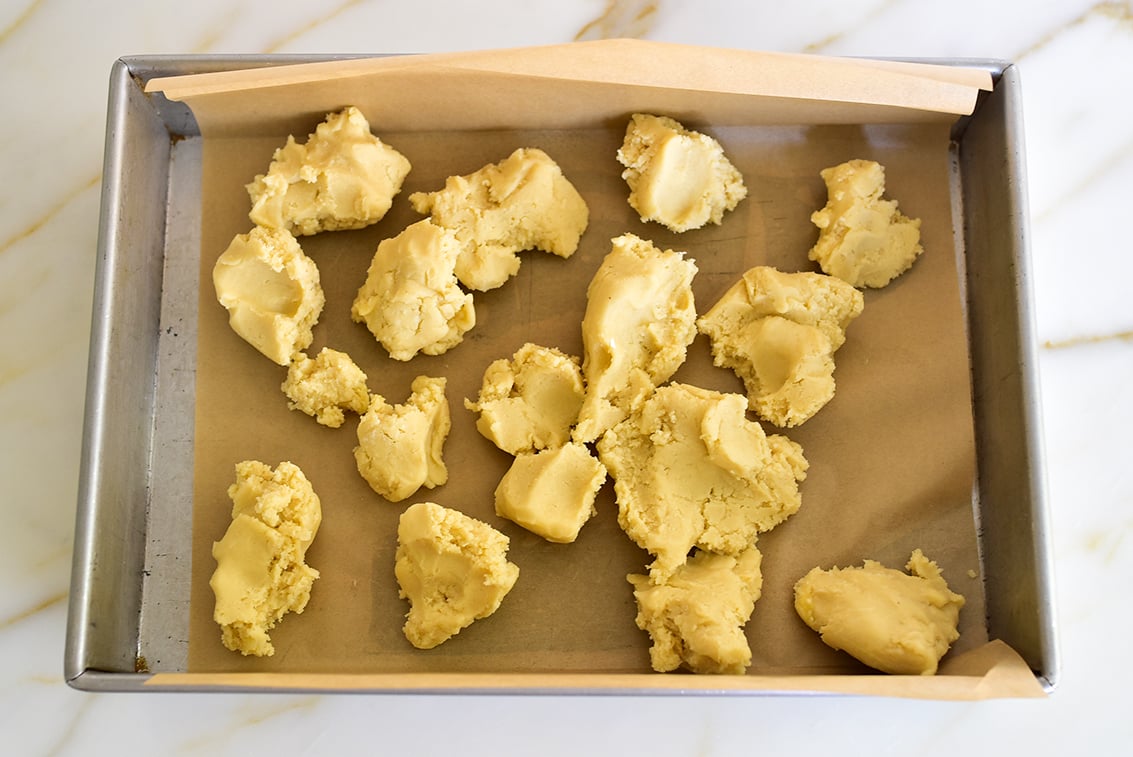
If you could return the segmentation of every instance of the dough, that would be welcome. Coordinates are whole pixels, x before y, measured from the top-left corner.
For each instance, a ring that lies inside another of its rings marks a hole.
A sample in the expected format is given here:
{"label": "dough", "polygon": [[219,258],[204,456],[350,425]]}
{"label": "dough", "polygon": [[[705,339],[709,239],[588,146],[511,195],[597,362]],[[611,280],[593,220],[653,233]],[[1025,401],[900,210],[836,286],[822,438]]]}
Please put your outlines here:
{"label": "dough", "polygon": [[257,226],[247,233],[236,236],[214,265],[213,281],[218,300],[229,312],[229,324],[238,335],[278,365],[288,365],[293,354],[309,346],[313,338],[312,331],[325,305],[325,296],[320,284],[319,272],[315,262],[305,255],[296,239],[285,230],[273,230]]}
{"label": "dough", "polygon": [[648,632],[653,643],[649,653],[654,671],[667,672],[682,666],[695,673],[743,674],[751,662],[751,651],[744,632],[744,626],[750,618],[762,589],[761,554],[754,545],[732,557],[700,551],[663,580],[651,576],[631,574],[627,578],[633,586],[638,608],[636,623],[639,628]]}
{"label": "dough", "polygon": [[744,381],[750,408],[764,420],[781,427],[796,427],[814,415],[835,396],[834,352],[844,344],[846,327],[863,311],[864,299],[860,291],[838,278],[816,273],[785,273],[764,265],[748,270],[697,323],[699,330],[709,336],[715,365],[730,368]]}
{"label": "dough", "polygon": [[453,269],[461,247],[453,234],[426,219],[409,226],[394,238],[383,240],[375,252],[365,280],[352,305],[351,314],[354,321],[364,324],[395,360],[407,361],[419,352],[430,355],[442,354],[462,341],[464,334],[475,325],[475,313],[472,295],[460,290]]}
{"label": "dough", "polygon": [[707,223],[720,224],[725,212],[733,210],[747,194],[741,174],[725,156],[721,145],[709,136],[687,129],[671,118],[638,113],[631,117],[622,146],[617,153],[618,161],[627,168],[622,174],[630,189],[629,203],[644,221],[657,221],[676,233],[701,228]]}
{"label": "dough", "polygon": [[358,445],[353,450],[358,471],[375,492],[392,502],[404,500],[423,486],[431,489],[447,482],[447,469],[442,458],[443,446],[451,427],[449,408],[445,395],[446,379],[418,376],[411,385],[412,393],[404,405],[390,405],[380,395],[371,395],[370,403],[357,428]]}
{"label": "dough", "polygon": [[592,442],[639,407],[655,387],[669,379],[686,359],[686,350],[696,336],[696,316],[692,282],[698,267],[681,252],[664,251],[630,233],[612,239],[612,246],[587,288],[587,305],[582,324],[586,394],[573,437],[576,442]]}
{"label": "dough", "polygon": [[606,479],[606,469],[584,445],[569,442],[564,445],[534,453],[519,453],[495,490],[495,510],[497,515],[508,519],[552,542],[570,543],[575,541],[583,525],[596,511],[594,505],[596,495]]}
{"label": "dough", "polygon": [[465,408],[479,414],[476,426],[480,433],[501,449],[512,455],[560,446],[570,439],[571,428],[577,420],[584,394],[583,381],[578,359],[564,354],[558,350],[527,343],[514,354],[511,360],[503,359],[494,361],[485,372],[477,402],[465,399]]}
{"label": "dough", "polygon": [[411,167],[405,157],[373,135],[365,117],[356,107],[348,107],[341,112],[329,114],[304,145],[289,136],[285,146],[276,150],[267,174],[257,176],[247,187],[253,206],[249,215],[253,223],[271,228],[284,229],[296,235],[308,235],[330,230],[363,228],[380,220],[389,209]]}
{"label": "dough", "polygon": [[226,648],[246,655],[271,656],[275,652],[268,633],[287,612],[302,613],[308,603],[313,582],[320,573],[305,563],[305,555],[321,524],[321,503],[308,480],[297,466],[289,462],[281,462],[274,471],[262,462],[250,460],[236,464],[236,482],[228,488],[228,495],[233,502],[232,521],[221,540],[213,544],[212,555],[218,564],[209,581],[215,596],[214,620],[221,626],[221,640]]}
{"label": "dough", "polygon": [[484,291],[499,287],[518,271],[521,262],[517,252],[537,248],[567,259],[576,251],[580,238],[588,223],[588,209],[586,203],[555,162],[543,150],[522,147],[499,163],[488,165],[469,175],[448,177],[444,189],[429,193],[419,192],[410,195],[409,200],[418,213],[430,214],[433,222],[454,232],[462,247],[455,272],[462,284],[471,289]]}
{"label": "dough", "polygon": [[797,484],[805,478],[808,464],[799,445],[779,435],[766,436],[758,423],[746,419],[746,399],[741,395],[720,393],[676,382],[657,389],[637,412],[608,431],[597,443],[599,455],[614,480],[619,524],[636,544],[657,557],[650,570],[663,577],[681,566],[693,547],[734,557],[752,545],[758,533],[768,531],[796,512],[802,503]]}
{"label": "dough", "polygon": [[828,201],[824,208],[812,214],[811,220],[819,229],[819,238],[809,253],[809,258],[818,262],[823,271],[858,287],[882,287],[910,268],[923,249],[920,243],[920,220],[908,218],[899,212],[897,201],[881,199],[885,188],[884,168],[874,161],[853,160],[820,171],[827,186]]}
{"label": "dough", "polygon": [[835,649],[842,650],[869,666],[887,673],[910,675],[930,675],[936,672],[939,661],[958,637],[957,624],[965,599],[949,589],[937,565],[916,549],[905,566],[909,574],[888,568],[873,560],[865,560],[863,567],[825,570],[814,568],[795,585],[795,609],[805,623],[820,634],[823,642]]}
{"label": "dough", "polygon": [[449,639],[476,620],[487,617],[495,612],[518,578],[520,568],[507,560],[508,537],[484,523],[451,509],[429,502],[412,505],[400,516],[395,568],[401,598],[409,600],[410,608],[403,629],[406,638],[418,649],[430,649]]}
{"label": "dough", "polygon": [[303,353],[298,353],[290,364],[287,376],[281,388],[289,400],[289,409],[298,410],[316,418],[318,423],[334,428],[340,427],[345,419],[344,409],[360,414],[365,413],[369,404],[366,374],[355,364],[348,354],[324,347],[313,360]]}

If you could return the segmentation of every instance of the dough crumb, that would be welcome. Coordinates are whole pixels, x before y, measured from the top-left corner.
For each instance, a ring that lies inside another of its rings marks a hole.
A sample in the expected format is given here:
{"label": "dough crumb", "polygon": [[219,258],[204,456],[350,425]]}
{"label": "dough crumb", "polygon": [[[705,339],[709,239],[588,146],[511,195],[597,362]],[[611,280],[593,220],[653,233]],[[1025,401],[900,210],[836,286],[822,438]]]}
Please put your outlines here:
{"label": "dough crumb", "polygon": [[640,410],[608,431],[597,444],[600,459],[614,480],[619,524],[635,543],[656,557],[650,571],[663,578],[682,565],[693,547],[735,557],[754,543],[757,534],[770,530],[796,512],[802,503],[797,484],[805,479],[808,464],[799,445],[780,435],[766,436],[759,424],[746,418],[746,400],[742,395],[720,393],[676,382],[657,389]]}
{"label": "dough crumb", "polygon": [[828,189],[828,201],[824,208],[812,214],[811,220],[819,230],[819,238],[809,253],[809,259],[818,262],[822,270],[857,287],[882,288],[910,268],[923,249],[920,243],[920,219],[911,219],[899,213],[897,201],[881,199],[885,189],[884,168],[877,162],[858,159],[824,169],[820,173]]}
{"label": "dough crumb", "polygon": [[209,581],[215,597],[214,620],[221,626],[221,642],[228,649],[252,656],[273,656],[274,650],[268,633],[287,612],[302,613],[308,603],[313,583],[320,573],[305,563],[305,555],[321,524],[321,502],[298,465],[282,461],[274,471],[261,461],[247,460],[235,465],[236,479],[227,492],[233,503],[232,520],[222,539],[212,545],[212,555],[218,564]]}
{"label": "dough crumb", "polygon": [[588,223],[589,213],[586,203],[555,162],[543,151],[536,148],[520,148],[499,163],[487,165],[470,175],[449,177],[443,189],[433,192],[418,192],[410,195],[409,200],[417,212],[430,215],[433,222],[454,232],[462,247],[456,266],[456,277],[469,289],[484,291],[499,287],[518,272],[521,263],[518,252],[537,248],[566,259],[573,254]]}
{"label": "dough crumb", "polygon": [[396,236],[380,243],[370,264],[365,281],[352,304],[351,315],[354,321],[363,323],[395,360],[407,361],[420,352],[429,355],[442,354],[463,341],[463,335],[475,325],[475,312],[472,295],[461,291],[453,270],[461,247],[453,234],[426,219],[411,225]]}
{"label": "dough crumb", "polygon": [[627,128],[623,144],[617,153],[617,159],[626,169],[622,174],[630,189],[628,201],[644,222],[655,221],[675,232],[701,228],[708,223],[721,224],[725,212],[733,210],[747,194],[741,174],[726,157],[720,144],[709,136],[689,130],[672,118],[638,113],[632,116]]}
{"label": "dough crumb", "polygon": [[280,388],[289,399],[288,408],[315,417],[318,423],[333,428],[341,427],[345,419],[344,409],[360,414],[365,413],[369,404],[369,393],[367,387],[367,376],[346,353],[324,347],[313,360],[303,353],[297,353],[290,364],[287,376]]}
{"label": "dough crumb", "polygon": [[596,495],[606,479],[606,467],[583,445],[569,442],[564,445],[534,453],[519,453],[495,490],[495,510],[497,515],[508,519],[552,542],[570,543],[576,540],[582,527],[596,512],[594,505]]}
{"label": "dough crumb", "polygon": [[507,560],[509,537],[485,524],[458,511],[426,502],[411,505],[399,519],[395,572],[400,589],[399,596],[409,601],[410,607],[403,630],[408,641],[419,649],[431,649],[452,637],[475,621],[495,613],[518,578],[520,568]]}
{"label": "dough crumb", "polygon": [[745,383],[750,408],[764,420],[780,427],[794,427],[813,417],[835,395],[834,352],[844,344],[846,328],[864,309],[863,293],[839,278],[817,273],[784,273],[771,267],[757,266],[747,271],[697,323],[699,330],[710,338],[715,365],[732,369]]}
{"label": "dough crumb", "polygon": [[315,234],[324,231],[362,228],[378,221],[385,216],[411,167],[404,156],[372,134],[367,119],[357,108],[351,106],[338,113],[330,113],[303,145],[289,135],[286,145],[276,151],[267,173],[258,176],[246,187],[253,204],[249,215],[253,223],[271,228],[284,229],[298,236]]}
{"label": "dough crumb", "polygon": [[447,482],[447,470],[442,457],[443,446],[451,427],[449,408],[445,395],[446,379],[418,376],[411,385],[412,393],[404,405],[390,405],[380,395],[371,395],[369,407],[360,420],[357,430],[358,445],[353,450],[358,471],[375,492],[392,502],[404,500],[424,486],[431,489]]}
{"label": "dough crumb", "polygon": [[592,442],[640,406],[655,388],[671,377],[686,359],[687,349],[696,336],[696,316],[692,282],[698,267],[681,252],[659,249],[650,242],[629,233],[612,239],[612,246],[587,288],[587,306],[582,323],[583,369],[587,389],[573,437],[576,442]]}
{"label": "dough crumb", "polygon": [[800,618],[832,648],[844,651],[868,666],[887,673],[906,675],[933,675],[937,670],[939,661],[959,636],[957,629],[959,613],[965,602],[964,598],[949,589],[938,566],[917,549],[912,554],[906,566],[907,573],[888,568],[873,560],[865,560],[861,568],[813,569],[795,585],[795,608]]}
{"label": "dough crumb", "polygon": [[257,226],[247,233],[236,236],[214,265],[212,276],[218,301],[229,312],[229,324],[238,335],[275,363],[286,366],[295,352],[306,349],[313,339],[313,329],[325,304],[325,296],[320,283],[319,271],[314,261],[304,254],[297,240],[285,230],[274,230]]}
{"label": "dough crumb", "polygon": [[465,400],[465,408],[479,415],[476,425],[479,432],[501,449],[513,455],[557,447],[569,441],[571,429],[577,420],[584,394],[584,387],[578,358],[568,356],[557,349],[526,343],[509,359],[495,360],[485,372],[477,401]]}
{"label": "dough crumb", "polygon": [[720,674],[743,674],[750,665],[752,655],[744,631],[762,591],[761,554],[754,545],[732,557],[700,551],[663,580],[644,575],[631,574],[627,578],[633,586],[638,608],[636,623],[639,628],[648,632],[652,642],[650,657],[652,668],[659,672],[668,672],[682,666],[695,673]]}

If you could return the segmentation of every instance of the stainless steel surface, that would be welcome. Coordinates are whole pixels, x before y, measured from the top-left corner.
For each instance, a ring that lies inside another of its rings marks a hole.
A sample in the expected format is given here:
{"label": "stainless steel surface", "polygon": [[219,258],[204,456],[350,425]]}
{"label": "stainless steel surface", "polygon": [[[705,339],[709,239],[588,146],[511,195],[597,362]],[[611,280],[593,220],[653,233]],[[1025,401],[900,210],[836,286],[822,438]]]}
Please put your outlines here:
{"label": "stainless steel surface", "polygon": [[965,253],[978,467],[979,508],[990,637],[1003,639],[1026,659],[1047,688],[1053,688],[1059,676],[1048,509],[1044,471],[1036,338],[1032,303],[1023,128],[1018,68],[1008,64],[1000,74],[994,92],[987,96],[958,139],[964,209]]}
{"label": "stainless steel surface", "polygon": [[[111,80],[84,439],[64,674],[71,685],[84,690],[139,690],[152,672],[182,672],[186,670],[193,469],[193,403],[200,230],[199,177],[201,142],[192,115],[185,106],[141,93],[151,77],[327,59],[298,56],[163,56],[123,59],[114,66]],[[1026,659],[1043,685],[1052,688],[1059,674],[1047,520],[1027,242],[1026,199],[1018,73],[1014,66],[980,61],[996,73],[996,90],[983,98],[975,114],[957,124],[955,156],[959,184],[979,471],[975,500],[986,580],[989,634],[1010,644]],[[593,688],[578,693],[674,693]],[[533,680],[533,687],[492,691],[548,692]]]}
{"label": "stainless steel surface", "polygon": [[171,143],[165,214],[166,233],[161,310],[157,333],[154,427],[150,465],[150,501],[138,636],[138,669],[183,670],[187,664],[192,528],[195,370],[198,292],[199,288],[201,137],[187,136]]}
{"label": "stainless steel surface", "polygon": [[85,671],[133,672],[137,658],[137,633],[141,601],[140,580],[144,567],[152,444],[155,366],[164,250],[164,196],[168,181],[170,137],[164,125],[133,80],[126,64],[118,63],[112,71],[95,287],[84,435],[65,664],[66,679],[78,685]]}

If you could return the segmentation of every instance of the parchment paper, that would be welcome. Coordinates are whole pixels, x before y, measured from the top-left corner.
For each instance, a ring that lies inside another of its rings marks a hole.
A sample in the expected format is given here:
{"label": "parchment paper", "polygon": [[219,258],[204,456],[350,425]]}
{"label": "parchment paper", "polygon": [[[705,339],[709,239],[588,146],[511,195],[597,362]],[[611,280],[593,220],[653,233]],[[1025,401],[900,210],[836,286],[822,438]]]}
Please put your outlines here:
{"label": "parchment paper", "polygon": [[[697,82],[673,80],[670,88],[647,87],[650,111],[683,117],[686,125],[716,136],[744,176],[750,195],[720,225],[679,235],[636,218],[615,158],[630,111],[613,88],[585,114],[565,109],[569,129],[450,129],[444,119],[426,118],[417,128],[392,130],[370,115],[374,132],[406,155],[414,166],[388,217],[370,228],[299,239],[319,267],[327,300],[309,355],[326,345],[349,353],[368,374],[370,388],[392,402],[404,402],[415,375],[447,376],[453,428],[444,450],[450,483],[393,505],[372,492],[353,466],[356,418],[333,430],[288,407],[279,386],[286,374],[233,333],[210,285],[212,264],[234,235],[250,230],[245,184],[265,170],[287,130],[302,139],[326,113],[311,114],[309,76],[294,89],[273,82],[270,99],[287,117],[244,133],[223,120],[232,95],[188,99],[206,134],[204,148],[191,625],[189,669],[192,674],[260,673],[377,675],[426,674],[647,674],[649,637],[634,626],[635,604],[625,574],[642,571],[651,558],[619,531],[611,483],[600,494],[597,513],[573,545],[551,544],[494,515],[492,492],[512,459],[478,434],[462,399],[476,396],[485,366],[531,340],[579,355],[586,287],[614,237],[629,230],[665,248],[685,250],[701,269],[693,283],[698,311],[703,312],[749,267],[765,263],[788,271],[817,269],[805,256],[818,234],[808,217],[826,201],[819,170],[851,158],[875,159],[886,166],[888,190],[906,214],[921,218],[924,254],[909,272],[881,291],[866,290],[866,307],[836,357],[837,397],[814,418],[786,434],[801,444],[811,465],[799,514],[758,541],[764,556],[764,590],[747,630],[754,658],[745,687],[799,675],[823,688],[828,676],[857,675],[871,692],[918,694],[917,681],[877,675],[826,645],[792,611],[792,586],[810,567],[860,564],[865,557],[901,568],[915,547],[939,563],[950,586],[968,599],[951,658],[1003,661],[1013,685],[991,688],[992,695],[1039,688],[1003,645],[988,647],[973,508],[974,456],[968,356],[953,230],[948,119],[900,124],[720,125],[711,118],[713,98],[698,94],[698,119],[682,108]],[[438,189],[448,175],[467,173],[525,146],[545,149],[590,205],[590,225],[572,259],[527,251],[519,275],[496,291],[475,294],[477,323],[462,345],[444,355],[394,362],[348,311],[377,244],[419,218],[405,199],[413,191]],[[251,457],[273,465],[288,459],[304,469],[323,501],[324,521],[307,561],[322,572],[305,613],[287,616],[272,633],[274,658],[246,658],[222,648],[212,612],[210,548],[228,526],[234,463]],[[521,577],[498,611],[432,651],[415,650],[399,631],[408,605],[398,598],[393,566],[398,516],[410,503],[431,500],[481,519],[508,534]],[[732,372],[712,367],[706,337],[700,336],[675,379],[722,391],[743,391]],[[382,99],[381,72],[345,78],[356,98],[320,102],[319,111]],[[418,86],[449,92],[454,80],[422,56],[420,70],[401,60],[396,71],[419,74]],[[465,100],[479,93],[492,113],[494,77],[459,74]],[[542,74],[547,100],[554,100],[558,82]],[[729,114],[738,95],[730,91],[719,100]],[[318,73],[333,78],[333,64]]]}

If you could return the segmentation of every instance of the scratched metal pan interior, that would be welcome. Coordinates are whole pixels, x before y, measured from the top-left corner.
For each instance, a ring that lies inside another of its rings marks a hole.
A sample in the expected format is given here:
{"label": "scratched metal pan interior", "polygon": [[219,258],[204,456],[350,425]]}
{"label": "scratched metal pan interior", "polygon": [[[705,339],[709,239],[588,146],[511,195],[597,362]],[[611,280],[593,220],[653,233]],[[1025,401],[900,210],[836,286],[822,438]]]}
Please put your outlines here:
{"label": "scratched metal pan interior", "polygon": [[[145,82],[154,77],[322,60],[303,56],[126,57],[115,64],[111,75],[86,408],[65,661],[65,680],[78,690],[139,691],[154,673],[186,672],[188,657],[196,310],[199,280],[201,138],[192,115],[185,106],[142,93]],[[1043,687],[1053,688],[1059,672],[1056,644],[1030,289],[1019,77],[1015,66],[998,62],[956,61],[992,70],[995,90],[982,96],[975,113],[955,124],[952,154],[962,207],[957,212],[965,253],[962,262],[971,356],[978,480],[975,503],[985,580],[988,635],[1005,641],[1024,658]]]}

